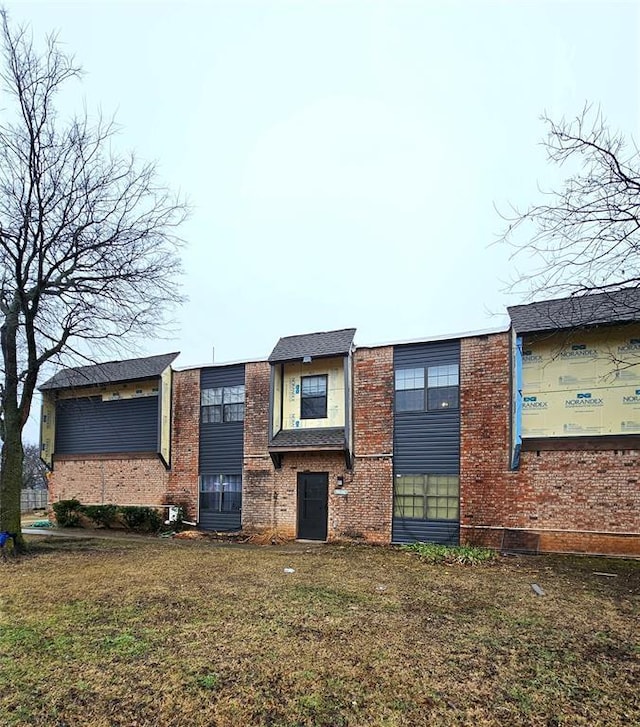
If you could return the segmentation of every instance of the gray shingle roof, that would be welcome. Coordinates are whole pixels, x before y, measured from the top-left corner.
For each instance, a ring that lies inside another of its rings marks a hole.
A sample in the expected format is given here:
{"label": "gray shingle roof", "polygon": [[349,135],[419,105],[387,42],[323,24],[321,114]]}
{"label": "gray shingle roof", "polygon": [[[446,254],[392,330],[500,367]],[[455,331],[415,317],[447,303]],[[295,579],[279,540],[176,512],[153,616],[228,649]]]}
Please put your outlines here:
{"label": "gray shingle roof", "polygon": [[297,335],[280,338],[268,359],[270,363],[298,360],[306,356],[317,357],[323,357],[345,355],[350,351],[356,330],[355,328],[349,328],[334,331]]}
{"label": "gray shingle roof", "polygon": [[324,428],[322,429],[305,429],[283,430],[277,433],[269,444],[269,448],[279,448],[312,446],[325,447],[332,446],[338,448],[345,448],[345,428]]}
{"label": "gray shingle roof", "polygon": [[46,390],[113,383],[150,378],[158,376],[172,363],[179,354],[178,352],[121,361],[112,361],[94,365],[64,369],[60,371],[40,386],[40,390]]}
{"label": "gray shingle roof", "polygon": [[508,311],[514,328],[518,333],[529,333],[625,322],[640,321],[640,289],[628,288],[617,291],[571,297],[508,307]]}

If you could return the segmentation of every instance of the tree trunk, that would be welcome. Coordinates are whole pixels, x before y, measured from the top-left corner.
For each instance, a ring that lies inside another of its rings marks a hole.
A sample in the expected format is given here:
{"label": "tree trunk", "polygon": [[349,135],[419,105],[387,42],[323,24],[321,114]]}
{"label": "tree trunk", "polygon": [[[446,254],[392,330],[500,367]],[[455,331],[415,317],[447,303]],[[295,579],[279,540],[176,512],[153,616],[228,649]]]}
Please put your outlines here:
{"label": "tree trunk", "polygon": [[22,483],[23,452],[21,438],[24,424],[18,402],[17,341],[18,317],[16,301],[5,317],[4,325],[0,329],[0,339],[5,373],[2,397],[3,419],[3,444],[0,459],[0,531],[7,531],[16,535],[15,544],[18,551],[23,551],[25,547],[21,532],[20,496]]}
{"label": "tree trunk", "polygon": [[12,411],[5,407],[5,438],[2,446],[0,477],[0,531],[6,531],[17,534],[16,547],[21,553],[25,548],[24,541],[21,534],[21,523],[20,500],[21,495],[23,455],[21,440],[21,428],[16,405]]}

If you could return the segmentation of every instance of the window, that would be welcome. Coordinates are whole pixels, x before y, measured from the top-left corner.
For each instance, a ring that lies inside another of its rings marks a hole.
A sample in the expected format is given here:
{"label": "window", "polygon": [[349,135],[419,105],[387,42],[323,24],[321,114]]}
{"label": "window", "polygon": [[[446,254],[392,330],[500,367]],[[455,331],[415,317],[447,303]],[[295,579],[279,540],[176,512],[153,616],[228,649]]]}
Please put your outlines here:
{"label": "window", "polygon": [[457,521],[459,517],[459,477],[455,475],[397,475],[395,481],[394,504],[394,517],[426,520],[444,520]]}
{"label": "window", "polygon": [[417,368],[413,369],[400,369],[395,371],[396,411],[419,411],[424,409],[424,368]]}
{"label": "window", "polygon": [[244,420],[244,411],[245,389],[244,385],[206,389],[201,390],[201,423],[240,422]]}
{"label": "window", "polygon": [[241,511],[242,497],[241,475],[202,475],[200,478],[200,509],[212,512],[232,513]]}
{"label": "window", "polygon": [[459,364],[451,364],[428,368],[428,382],[427,405],[428,410],[433,410],[451,408],[458,408]]}
{"label": "window", "polygon": [[457,363],[430,367],[426,367],[426,388],[425,384],[425,367],[397,369],[395,373],[395,407],[397,412],[422,411],[435,411],[445,409],[457,409],[459,405],[458,401],[459,383],[459,367]]}
{"label": "window", "polygon": [[327,417],[327,375],[301,377],[301,419],[318,419]]}

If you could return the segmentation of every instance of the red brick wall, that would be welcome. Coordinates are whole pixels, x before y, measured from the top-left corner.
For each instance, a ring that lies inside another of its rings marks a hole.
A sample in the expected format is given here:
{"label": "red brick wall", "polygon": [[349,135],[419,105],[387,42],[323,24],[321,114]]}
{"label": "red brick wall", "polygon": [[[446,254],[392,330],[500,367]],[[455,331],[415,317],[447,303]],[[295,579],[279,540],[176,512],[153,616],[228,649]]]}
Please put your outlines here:
{"label": "red brick wall", "polygon": [[56,457],[55,466],[49,481],[49,502],[75,498],[83,504],[101,504],[142,505],[149,506],[162,504],[168,481],[168,472],[157,455],[140,455],[132,454],[111,456],[107,455],[81,455],[82,459],[69,455]]}
{"label": "red brick wall", "polygon": [[[248,364],[246,368],[246,392],[243,491],[243,527],[273,528],[290,537],[296,537],[297,519],[297,474],[302,471],[327,472],[329,477],[328,540],[351,538],[383,543],[390,542],[391,532],[393,420],[392,412],[393,388],[392,348],[357,350],[354,359],[354,377],[355,463],[352,471],[347,470],[343,452],[298,452],[283,454],[281,468],[276,470],[268,454],[268,418],[270,367],[268,363]],[[336,495],[334,490],[338,488],[338,477],[342,478],[347,495]]]}
{"label": "red brick wall", "polygon": [[187,519],[196,517],[198,493],[199,422],[200,407],[199,392],[199,369],[173,373],[171,449],[171,470],[168,472],[156,454],[137,454],[59,456],[55,458],[55,467],[50,479],[50,501],[75,497],[85,504],[103,503],[153,505],[176,503],[185,506]]}
{"label": "red brick wall", "polygon": [[245,409],[244,432],[244,458],[242,488],[242,527],[271,528],[278,527],[277,508],[277,493],[274,482],[274,466],[268,453],[270,364],[266,362],[246,363],[245,370]]}
{"label": "red brick wall", "polygon": [[186,519],[196,519],[198,499],[199,447],[200,393],[200,369],[173,372],[171,468],[164,502],[179,504],[185,508]]}
{"label": "red brick wall", "polygon": [[590,552],[640,555],[640,489],[637,474],[640,457],[639,451],[558,451],[522,452],[519,471],[509,472],[510,442],[510,337],[507,333],[462,340],[461,351],[461,541],[500,546],[504,528],[539,533],[539,549],[545,551]]}
{"label": "red brick wall", "polygon": [[368,349],[357,349],[354,355],[353,395],[354,399],[354,449],[355,459],[352,485],[353,501],[341,527],[344,532],[350,528],[357,532],[363,532],[368,540],[388,544],[391,540],[393,497],[393,402],[394,392],[393,347],[388,346]]}

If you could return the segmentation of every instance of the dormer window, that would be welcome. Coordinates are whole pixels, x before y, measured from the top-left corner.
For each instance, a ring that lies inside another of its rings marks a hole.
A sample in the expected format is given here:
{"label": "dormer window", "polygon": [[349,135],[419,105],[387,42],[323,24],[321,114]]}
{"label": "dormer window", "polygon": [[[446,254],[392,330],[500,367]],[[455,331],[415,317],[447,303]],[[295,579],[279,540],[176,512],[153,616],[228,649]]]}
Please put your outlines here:
{"label": "dormer window", "polygon": [[301,379],[301,406],[300,419],[319,419],[327,417],[327,375],[318,375],[316,376],[303,376]]}

